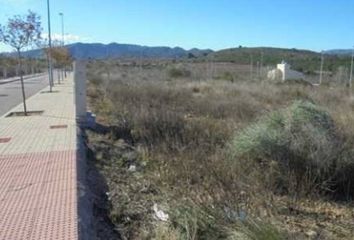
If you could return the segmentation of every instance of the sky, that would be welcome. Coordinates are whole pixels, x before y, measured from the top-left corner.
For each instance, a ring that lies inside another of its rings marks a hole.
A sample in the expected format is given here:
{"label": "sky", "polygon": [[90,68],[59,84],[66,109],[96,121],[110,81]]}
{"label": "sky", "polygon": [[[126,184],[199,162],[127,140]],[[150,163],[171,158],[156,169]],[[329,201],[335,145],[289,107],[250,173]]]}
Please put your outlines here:
{"label": "sky", "polygon": [[[66,42],[92,42],[109,43],[114,42],[136,44],[151,46],[179,46],[186,49],[195,48],[209,48],[214,50],[242,46],[249,47],[264,46],[290,48],[307,49],[317,51],[343,48],[347,49],[354,46],[354,0],[51,0],[51,12],[52,32],[55,39],[60,38],[61,30],[59,12],[64,12]],[[43,33],[47,34],[47,9],[46,0],[0,0],[0,24],[6,23],[7,19],[17,14],[24,15],[29,9],[40,14],[42,19]],[[10,50],[10,48],[0,44],[0,51]]]}

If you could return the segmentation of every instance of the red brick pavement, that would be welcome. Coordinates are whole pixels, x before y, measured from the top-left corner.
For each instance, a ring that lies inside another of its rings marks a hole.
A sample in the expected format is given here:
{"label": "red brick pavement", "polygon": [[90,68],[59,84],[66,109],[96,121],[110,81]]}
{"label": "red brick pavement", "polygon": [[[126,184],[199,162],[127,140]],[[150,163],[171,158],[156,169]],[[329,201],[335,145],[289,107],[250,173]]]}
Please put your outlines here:
{"label": "red brick pavement", "polygon": [[27,239],[40,240],[45,240],[52,239],[61,240],[78,239],[78,228],[77,223],[78,219],[77,206],[77,154],[76,150],[69,150],[65,151],[34,153],[5,155],[0,155],[0,240],[23,240]]}

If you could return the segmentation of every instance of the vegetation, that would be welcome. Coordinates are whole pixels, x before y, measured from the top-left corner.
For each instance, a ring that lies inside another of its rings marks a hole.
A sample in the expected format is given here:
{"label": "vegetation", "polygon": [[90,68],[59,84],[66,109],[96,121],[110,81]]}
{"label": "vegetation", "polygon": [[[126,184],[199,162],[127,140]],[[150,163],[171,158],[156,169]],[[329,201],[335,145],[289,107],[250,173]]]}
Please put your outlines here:
{"label": "vegetation", "polygon": [[[51,48],[51,52],[49,54],[49,49],[47,48],[45,49],[47,57],[48,56],[50,55],[55,62],[57,68],[61,70],[62,76],[63,74],[62,79],[64,79],[64,74],[66,74],[66,68],[70,67],[72,60],[71,61],[71,56],[67,48],[66,47],[61,47],[59,46]],[[59,74],[58,80],[60,81],[60,76]]]}
{"label": "vegetation", "polygon": [[191,76],[191,72],[188,70],[180,66],[176,67],[172,67],[168,69],[168,75],[172,78],[191,77],[189,76]]}
{"label": "vegetation", "polygon": [[40,17],[36,13],[29,11],[28,15],[22,16],[17,15],[12,18],[8,19],[7,25],[3,26],[0,25],[0,41],[12,47],[16,50],[21,82],[22,94],[23,100],[24,114],[27,115],[26,103],[26,99],[24,86],[23,79],[23,74],[22,57],[21,52],[23,48],[28,47],[36,43],[40,38],[41,30],[41,26]]}
{"label": "vegetation", "polygon": [[[350,187],[354,180],[349,175],[345,177],[345,182],[339,180],[340,176],[344,176],[347,168],[354,169],[354,162],[346,162],[346,157],[341,155],[351,151],[350,149],[343,149],[344,143],[336,130],[334,122],[327,111],[309,102],[297,101],[287,108],[273,112],[263,117],[257,122],[252,124],[235,137],[231,149],[233,157],[237,162],[235,164],[261,165],[264,170],[271,174],[262,180],[265,189],[268,186],[278,193],[290,195],[294,194],[298,197],[307,197],[311,194],[328,193],[332,195],[347,188],[347,193],[340,192],[339,194],[354,195]],[[251,171],[257,167],[252,166]]]}
{"label": "vegetation", "polygon": [[[231,62],[239,64],[251,64],[252,61],[255,66],[258,64],[263,64],[264,66],[273,65],[273,66],[285,59],[294,69],[309,74],[313,74],[320,69],[321,55],[320,53],[305,50],[272,48],[247,48],[244,47],[240,48],[227,49],[209,54],[207,58],[219,62]],[[329,55],[325,54],[324,69],[326,71],[336,71],[341,66],[350,66],[350,56],[342,55]]]}
{"label": "vegetation", "polygon": [[[16,58],[8,56],[2,55],[0,53],[0,78],[7,78],[17,76],[19,75],[18,62]],[[22,59],[23,63],[23,70],[24,74],[33,74],[42,72],[46,67],[45,62],[41,59],[24,58]]]}
{"label": "vegetation", "polygon": [[[168,70],[181,66],[166,62],[148,65],[142,68],[117,62],[92,61],[89,65],[89,86],[88,93],[92,110],[96,113],[99,126],[93,131],[88,132],[89,146],[92,152],[91,159],[105,179],[109,218],[123,239],[324,239],[351,239],[354,233],[352,221],[353,211],[351,199],[353,198],[352,185],[354,130],[352,126],[354,105],[350,93],[343,85],[314,87],[303,85],[272,84],[259,78],[250,79],[248,67],[229,64],[214,64],[210,72],[208,63],[184,63],[183,68],[191,71],[191,75],[172,79]],[[224,75],[235,76],[234,81],[217,78]],[[169,215],[167,219],[157,217],[156,211]]]}

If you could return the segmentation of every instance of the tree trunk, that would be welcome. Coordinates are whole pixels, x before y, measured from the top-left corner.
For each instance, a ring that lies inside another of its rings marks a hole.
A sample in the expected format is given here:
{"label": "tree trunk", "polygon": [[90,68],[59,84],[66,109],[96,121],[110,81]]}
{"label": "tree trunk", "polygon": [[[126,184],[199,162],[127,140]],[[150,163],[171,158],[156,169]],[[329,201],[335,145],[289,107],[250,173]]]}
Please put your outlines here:
{"label": "tree trunk", "polygon": [[6,80],[7,76],[7,68],[5,65],[3,68],[3,76]]}
{"label": "tree trunk", "polygon": [[57,69],[58,83],[59,85],[60,83],[60,71],[61,70]]}
{"label": "tree trunk", "polygon": [[15,69],[15,75],[18,76],[19,76],[19,68],[20,68],[18,64]]}
{"label": "tree trunk", "polygon": [[24,66],[22,66],[24,70],[23,73],[24,71],[25,75],[28,75],[29,71],[28,62],[27,64],[26,62]]}
{"label": "tree trunk", "polygon": [[17,49],[18,55],[18,59],[19,67],[20,77],[22,92],[23,101],[24,111],[24,115],[27,116],[27,115],[26,98],[24,84],[22,68],[22,64],[21,53],[19,49]]}
{"label": "tree trunk", "polygon": [[50,92],[52,92],[52,88],[54,84],[53,83],[51,80],[51,76],[49,75],[51,75],[50,66],[49,58],[49,54],[46,52],[47,63],[48,71],[48,78],[50,90]]}

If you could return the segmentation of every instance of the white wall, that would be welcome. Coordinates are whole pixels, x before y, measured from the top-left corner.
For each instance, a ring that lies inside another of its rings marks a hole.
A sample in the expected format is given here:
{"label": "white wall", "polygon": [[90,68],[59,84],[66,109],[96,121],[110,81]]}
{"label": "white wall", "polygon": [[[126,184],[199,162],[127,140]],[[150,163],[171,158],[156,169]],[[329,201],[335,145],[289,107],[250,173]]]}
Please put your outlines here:
{"label": "white wall", "polygon": [[75,61],[74,64],[74,71],[75,91],[75,97],[76,115],[76,119],[78,123],[85,123],[86,121],[86,63],[83,61]]}
{"label": "white wall", "polygon": [[268,73],[268,77],[274,80],[275,80],[278,74],[276,73],[280,71],[281,73],[281,77],[282,81],[288,80],[294,79],[292,80],[298,79],[302,79],[306,78],[303,76],[305,75],[300,72],[293,70],[290,69],[290,65],[286,63],[280,63],[282,64],[277,64],[277,69],[275,69],[271,71]]}

